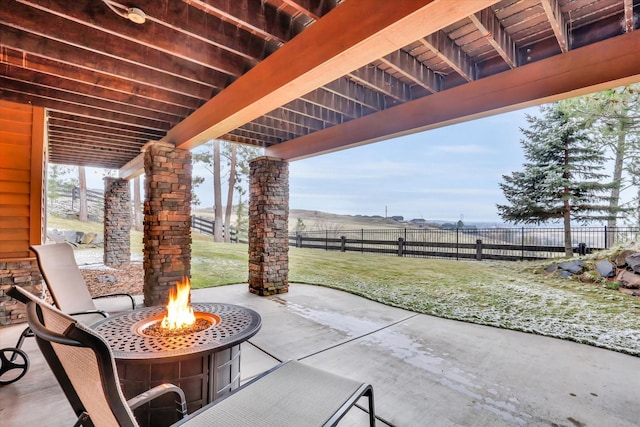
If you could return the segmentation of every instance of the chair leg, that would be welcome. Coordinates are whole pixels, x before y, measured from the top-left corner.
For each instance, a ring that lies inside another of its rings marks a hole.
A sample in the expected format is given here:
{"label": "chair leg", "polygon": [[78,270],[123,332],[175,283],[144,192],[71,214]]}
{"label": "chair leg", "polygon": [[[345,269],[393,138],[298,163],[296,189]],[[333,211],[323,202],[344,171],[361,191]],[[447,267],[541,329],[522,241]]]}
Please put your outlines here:
{"label": "chair leg", "polygon": [[[15,347],[15,348],[20,349],[24,342],[25,338],[29,337],[33,337],[34,335],[32,331],[29,327],[26,327],[22,332],[19,338]],[[14,358],[11,359],[11,361],[14,361],[15,356],[14,354]]]}
{"label": "chair leg", "polygon": [[374,405],[374,401],[373,388],[371,388],[364,394],[368,396],[369,404],[369,417],[370,427],[375,427],[376,421]]}

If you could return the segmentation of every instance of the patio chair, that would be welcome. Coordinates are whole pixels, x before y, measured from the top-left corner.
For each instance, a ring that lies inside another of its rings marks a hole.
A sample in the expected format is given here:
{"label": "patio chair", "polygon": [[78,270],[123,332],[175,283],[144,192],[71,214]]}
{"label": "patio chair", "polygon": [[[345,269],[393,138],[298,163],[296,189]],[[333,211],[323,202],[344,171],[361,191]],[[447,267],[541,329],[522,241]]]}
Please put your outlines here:
{"label": "patio chair", "polygon": [[[317,369],[295,361],[289,361],[279,365],[240,387],[223,398],[204,407],[174,424],[185,427],[214,426],[254,427],[259,426],[334,426],[363,395],[368,397],[370,426],[375,426],[373,388],[369,385]],[[78,416],[76,425],[111,426],[134,426],[138,425],[131,410],[164,393],[173,392],[177,397],[177,411],[184,415],[184,397],[178,387],[170,385],[160,386],[127,401],[121,391],[112,352],[105,340],[83,324],[41,300],[35,300],[27,304],[27,318],[41,350]]]}
{"label": "patio chair", "polygon": [[100,298],[125,297],[129,298],[131,303],[131,309],[135,309],[135,300],[131,295],[124,293],[116,293],[94,297],[91,297],[90,293],[75,259],[72,246],[64,242],[55,244],[41,245],[33,245],[29,247],[36,255],[39,268],[56,307],[62,311],[75,317],[79,315],[84,324],[92,324],[108,316],[106,312],[95,307],[94,299]]}

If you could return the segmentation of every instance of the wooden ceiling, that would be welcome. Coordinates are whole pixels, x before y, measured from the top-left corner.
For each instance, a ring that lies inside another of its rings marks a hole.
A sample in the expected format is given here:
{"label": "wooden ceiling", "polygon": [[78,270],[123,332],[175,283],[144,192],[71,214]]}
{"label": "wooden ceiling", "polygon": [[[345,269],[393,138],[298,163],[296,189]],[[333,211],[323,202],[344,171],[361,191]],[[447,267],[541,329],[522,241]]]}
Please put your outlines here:
{"label": "wooden ceiling", "polygon": [[[214,138],[265,147],[267,155],[291,160],[608,87],[640,81],[640,0],[181,0],[0,0],[0,99],[48,107],[49,160],[53,163],[117,168],[125,178],[140,169],[140,148],[150,140],[163,140],[188,149]],[[147,17],[142,25],[132,22],[125,15],[139,16],[137,8]]]}

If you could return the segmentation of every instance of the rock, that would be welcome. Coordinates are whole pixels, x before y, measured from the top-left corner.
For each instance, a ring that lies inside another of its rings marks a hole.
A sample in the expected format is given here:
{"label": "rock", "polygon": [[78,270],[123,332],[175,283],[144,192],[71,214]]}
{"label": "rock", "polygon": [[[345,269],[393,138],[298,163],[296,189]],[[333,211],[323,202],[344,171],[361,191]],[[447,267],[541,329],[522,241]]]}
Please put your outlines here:
{"label": "rock", "polygon": [[82,243],[85,233],[80,231],[77,231],[76,234],[76,243]]}
{"label": "rock", "polygon": [[548,273],[553,273],[557,271],[558,270],[558,266],[557,265],[553,265],[548,267],[544,270]]}
{"label": "rock", "polygon": [[62,232],[66,241],[70,243],[76,243],[77,241],[77,232],[72,230],[65,230]]}
{"label": "rock", "polygon": [[558,274],[563,278],[567,279],[571,277],[572,275],[572,273],[566,270],[561,270],[563,269],[559,270],[558,269]]}
{"label": "rock", "polygon": [[595,268],[602,278],[611,278],[615,276],[616,272],[616,267],[612,263],[605,259],[596,262]]}
{"label": "rock", "polygon": [[96,233],[88,232],[90,233],[85,233],[81,242],[81,243],[86,244],[91,244],[93,241],[97,236],[97,234]]}
{"label": "rock", "polygon": [[65,237],[63,233],[56,229],[52,229],[47,231],[47,238],[55,243],[61,243],[65,241]]}
{"label": "rock", "polygon": [[620,268],[626,265],[626,258],[629,256],[637,253],[637,251],[627,249],[620,252],[612,259],[611,260],[614,264]]}
{"label": "rock", "polygon": [[119,279],[115,276],[111,276],[111,275],[109,276],[100,276],[97,278],[98,282],[102,283],[107,282],[117,282],[118,280]]}
{"label": "rock", "polygon": [[631,255],[630,255],[625,258],[626,263],[629,268],[633,269],[634,272],[639,273],[640,273],[640,253],[635,253]]}
{"label": "rock", "polygon": [[619,274],[617,275],[616,280],[620,282],[623,287],[631,289],[640,289],[640,275],[634,273],[630,271],[625,270],[621,270]]}
{"label": "rock", "polygon": [[581,260],[577,260],[573,261],[565,262],[558,264],[559,268],[572,274],[580,274],[583,270],[585,266],[585,262]]}

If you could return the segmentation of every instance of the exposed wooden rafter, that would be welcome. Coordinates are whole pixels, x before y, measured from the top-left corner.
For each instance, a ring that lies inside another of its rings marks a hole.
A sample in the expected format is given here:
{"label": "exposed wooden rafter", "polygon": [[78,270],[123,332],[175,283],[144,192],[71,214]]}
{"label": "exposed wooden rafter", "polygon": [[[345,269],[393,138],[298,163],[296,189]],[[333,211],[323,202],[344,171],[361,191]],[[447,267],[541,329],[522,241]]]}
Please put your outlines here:
{"label": "exposed wooden rafter", "polygon": [[552,29],[562,52],[567,52],[569,49],[569,40],[566,22],[562,14],[559,1],[557,0],[541,0],[542,6],[546,14]]}
{"label": "exposed wooden rafter", "polygon": [[469,18],[473,24],[477,27],[481,34],[511,68],[516,68],[518,64],[515,44],[512,39],[502,26],[499,20],[491,9],[484,9],[478,13],[470,15]]}

